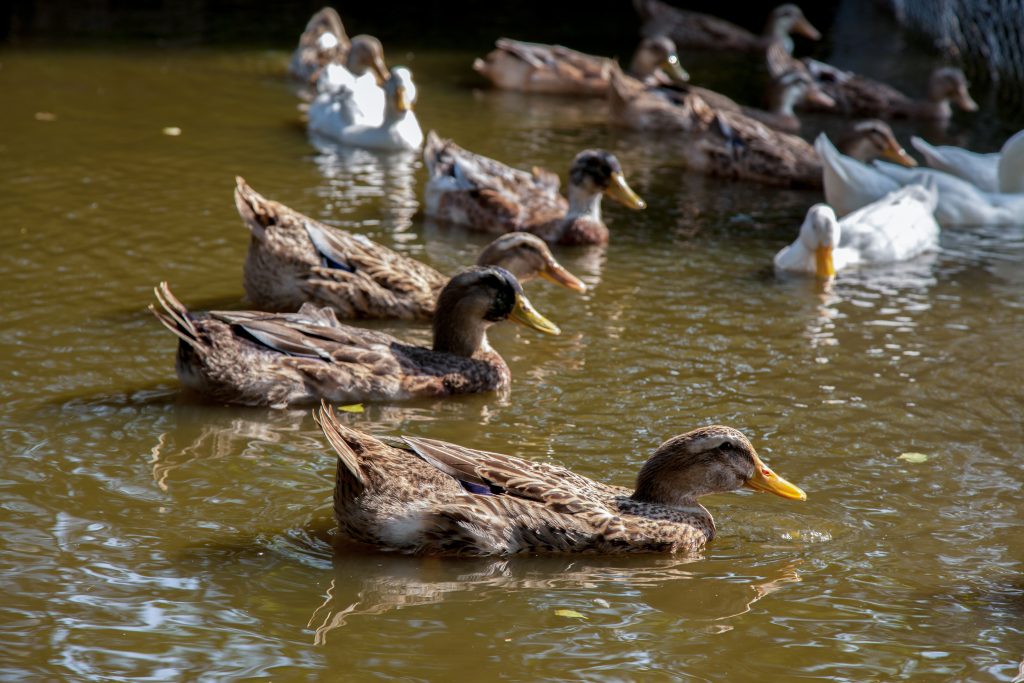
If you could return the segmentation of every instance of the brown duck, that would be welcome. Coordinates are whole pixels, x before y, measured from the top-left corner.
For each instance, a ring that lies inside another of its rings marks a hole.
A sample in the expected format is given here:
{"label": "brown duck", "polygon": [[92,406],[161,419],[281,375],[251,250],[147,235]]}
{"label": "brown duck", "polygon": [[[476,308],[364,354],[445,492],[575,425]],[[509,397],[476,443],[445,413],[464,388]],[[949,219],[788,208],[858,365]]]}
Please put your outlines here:
{"label": "brown duck", "polygon": [[486,331],[493,323],[511,319],[548,334],[559,334],[559,328],[534,310],[512,273],[496,267],[472,267],[454,276],[440,292],[433,322],[433,348],[408,345],[387,334],[340,324],[331,309],[306,304],[296,313],[269,313],[250,311],[215,311],[199,314],[190,313],[171,293],[165,282],[154,291],[161,308],[149,307],[160,322],[179,338],[176,368],[183,385],[213,399],[230,403],[278,408],[325,399],[338,402],[386,401],[492,391],[509,386],[511,378],[508,366],[487,341]]}
{"label": "brown duck", "polygon": [[449,140],[442,140],[431,130],[423,149],[429,177],[425,190],[424,212],[437,219],[492,233],[519,231],[531,232],[547,242],[564,245],[607,244],[609,234],[601,216],[601,197],[607,195],[632,209],[643,209],[646,205],[627,184],[620,164],[614,155],[602,150],[584,150],[577,155],[570,169],[568,201],[559,193],[560,180],[556,174],[536,167],[530,172],[521,171],[484,156],[467,151]]}
{"label": "brown duck", "polygon": [[[332,308],[339,317],[346,319],[384,319],[429,320],[433,317],[438,295],[449,279],[429,266],[392,250],[365,237],[323,224],[280,203],[265,198],[238,177],[234,194],[236,207],[251,235],[244,271],[245,291],[251,303],[262,310],[295,311],[306,302]],[[539,277],[579,292],[585,291],[586,286],[557,262],[546,244],[534,235],[519,232],[503,235],[484,248],[477,259],[477,266],[495,265],[509,270],[521,283]]]}
{"label": "brown duck", "polygon": [[675,437],[662,444],[641,468],[634,490],[597,482],[561,467],[468,448],[436,440],[405,437],[398,448],[339,423],[330,407],[322,406],[316,419],[339,456],[333,505],[341,534],[348,540],[386,550],[417,554],[508,555],[519,553],[557,553],[694,552],[716,536],[712,514],[697,501],[700,496],[748,487],[798,501],[807,498],[802,490],[775,474],[759,457],[743,433],[723,425],[700,428]]}

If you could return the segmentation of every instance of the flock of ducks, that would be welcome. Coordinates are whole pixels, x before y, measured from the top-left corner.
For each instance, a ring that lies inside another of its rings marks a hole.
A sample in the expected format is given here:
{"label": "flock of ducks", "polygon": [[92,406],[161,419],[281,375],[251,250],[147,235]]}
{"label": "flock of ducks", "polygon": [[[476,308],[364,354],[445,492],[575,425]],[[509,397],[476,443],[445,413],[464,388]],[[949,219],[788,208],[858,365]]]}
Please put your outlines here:
{"label": "flock of ducks", "polygon": [[[191,312],[162,283],[156,290],[155,317],[179,339],[176,368],[183,385],[220,402],[278,408],[320,402],[315,417],[339,457],[333,504],[341,534],[347,541],[405,553],[483,555],[528,552],[671,552],[696,550],[715,536],[714,522],[698,497],[745,487],[803,501],[805,493],[773,472],[741,433],[723,425],[697,429],[665,441],[642,467],[634,490],[599,483],[560,467],[423,438],[383,439],[342,425],[330,405],[495,391],[511,384],[510,368],[486,340],[489,326],[509,320],[549,335],[561,330],[533,307],[520,284],[538,277],[580,293],[587,287],[559,264],[548,245],[603,245],[610,240],[600,209],[604,196],[635,210],[645,208],[614,155],[602,150],[583,150],[572,160],[565,197],[558,175],[544,169],[518,170],[422,130],[413,110],[419,93],[408,68],[386,66],[381,42],[366,34],[349,38],[336,11],[326,7],[311,18],[290,61],[289,72],[309,89],[308,128],[343,145],[390,151],[422,151],[429,177],[422,206],[430,217],[497,235],[473,264],[450,277],[368,239],[322,223],[263,196],[237,177],[234,202],[251,236],[242,279],[248,299],[259,310]],[[775,255],[775,269],[829,279],[853,264],[900,261],[937,248],[940,226],[1024,221],[1024,135],[1013,136],[998,154],[984,155],[913,139],[931,169],[919,169],[882,120],[855,121],[836,147],[823,133],[812,145],[799,136],[799,110],[814,109],[855,116],[949,119],[952,106],[976,111],[961,71],[945,67],[932,73],[927,100],[914,100],[891,87],[818,61],[793,58],[792,32],[816,41],[821,36],[794,4],[774,9],[761,36],[716,18],[675,8],[657,0],[635,0],[644,35],[626,72],[615,61],[558,46],[499,39],[494,50],[472,67],[499,89],[607,98],[611,125],[674,132],[689,170],[722,177],[798,187],[823,188],[827,203],[812,205],[795,241]],[[676,48],[745,50],[765,57],[769,110],[757,109],[691,83]],[[391,319],[430,322],[434,340],[428,349],[341,320]]]}

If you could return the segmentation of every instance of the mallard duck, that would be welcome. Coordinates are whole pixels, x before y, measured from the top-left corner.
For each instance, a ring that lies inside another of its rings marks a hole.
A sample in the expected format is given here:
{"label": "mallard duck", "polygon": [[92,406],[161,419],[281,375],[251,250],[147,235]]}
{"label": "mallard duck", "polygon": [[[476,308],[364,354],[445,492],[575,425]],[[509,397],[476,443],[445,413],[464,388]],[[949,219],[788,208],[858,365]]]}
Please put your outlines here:
{"label": "mallard duck", "polygon": [[[935,69],[930,76],[928,83],[928,95],[926,99],[916,100],[884,83],[849,72],[843,71],[822,62],[805,59],[809,71],[820,88],[836,102],[834,109],[853,116],[867,116],[887,118],[909,118],[945,121],[952,116],[952,104],[967,112],[977,111],[978,107],[968,92],[968,81],[959,68],[947,67]],[[808,108],[814,108],[816,103],[808,102]]]}
{"label": "mallard duck", "polygon": [[348,51],[350,42],[339,15],[332,7],[324,7],[312,16],[300,37],[298,46],[292,55],[289,64],[289,74],[295,78],[308,83],[313,82],[321,68],[333,60],[343,58]]}
{"label": "mallard duck", "polygon": [[715,50],[762,51],[772,44],[781,44],[787,52],[792,52],[794,46],[790,33],[796,33],[813,40],[819,40],[821,36],[817,30],[805,17],[799,7],[793,4],[784,4],[777,7],[770,14],[763,34],[759,36],[728,21],[709,15],[673,7],[659,0],[634,0],[634,5],[642,21],[641,34],[645,36],[668,35],[680,48],[695,48]]}
{"label": "mallard duck", "polygon": [[640,469],[635,489],[599,483],[562,467],[469,448],[430,439],[404,437],[400,447],[391,446],[371,436],[339,424],[332,409],[322,405],[317,420],[339,457],[333,504],[340,532],[348,540],[402,553],[464,555],[509,555],[519,553],[558,553],[693,552],[715,537],[713,516],[697,500],[704,495],[748,488],[795,500],[806,500],[804,491],[772,472],[740,431],[724,426],[703,427],[674,437],[662,444]]}
{"label": "mallard duck", "polygon": [[423,134],[412,108],[418,94],[409,69],[396,67],[390,70],[390,76],[384,86],[385,102],[383,119],[379,125],[360,123],[351,113],[362,110],[354,100],[355,91],[343,86],[334,92],[328,89],[319,93],[309,109],[309,129],[351,146],[371,149],[397,151],[411,151],[419,148],[423,141]]}
{"label": "mallard duck", "polygon": [[737,111],[714,109],[695,90],[671,91],[649,88],[613,67],[609,98],[612,123],[638,130],[677,131],[685,145],[684,160],[688,168],[711,175],[752,180],[777,185],[817,188],[821,186],[821,165],[813,149],[804,139],[771,128]]}
{"label": "mallard duck", "polygon": [[823,179],[826,200],[839,215],[845,215],[877,200],[905,185],[930,177],[934,178],[938,189],[938,200],[935,212],[936,219],[941,226],[1019,224],[1024,222],[1024,194],[986,193],[960,178],[932,169],[909,169],[893,164],[877,161],[871,166],[841,154],[822,133],[816,140],[815,146],[823,160]]}
{"label": "mallard duck", "polygon": [[867,162],[877,159],[885,159],[907,167],[914,167],[918,164],[906,151],[898,141],[890,126],[882,120],[870,119],[857,122],[840,138],[836,146],[845,155],[863,162]]}
{"label": "mallard duck", "polygon": [[[392,250],[365,237],[323,224],[275,201],[268,200],[256,192],[240,176],[236,181],[235,204],[252,237],[244,268],[245,291],[251,303],[262,310],[295,311],[305,302],[332,308],[342,318],[428,320],[433,318],[438,295],[449,279],[429,266]],[[477,261],[479,266],[495,265],[507,269],[522,283],[538,276],[578,292],[585,292],[586,286],[557,262],[545,242],[530,233],[517,232],[503,235],[484,248]]]}
{"label": "mallard duck", "polygon": [[797,240],[777,253],[773,264],[778,271],[813,274],[822,279],[832,279],[838,270],[861,263],[886,263],[909,260],[925,252],[937,249],[940,229],[934,217],[938,196],[934,181],[929,179],[922,184],[912,184],[897,190],[839,220],[834,210],[826,204],[816,204],[810,208],[802,225]]}
{"label": "mallard duck", "polygon": [[1020,131],[1005,142],[999,152],[983,154],[952,146],[933,146],[917,136],[911,138],[911,143],[924,156],[926,164],[931,167],[958,177],[973,184],[981,190],[987,192],[1018,193],[1024,192],[1024,131]]}
{"label": "mallard duck", "polygon": [[560,334],[559,328],[536,311],[511,273],[499,267],[470,267],[450,279],[439,295],[433,322],[433,349],[409,345],[387,334],[340,324],[331,308],[304,304],[297,313],[268,313],[252,311],[215,311],[193,315],[173,296],[165,282],[154,290],[162,310],[149,306],[159,321],[180,339],[176,367],[180,379],[187,387],[216,400],[245,405],[279,408],[326,399],[337,402],[388,401],[491,391],[508,387],[511,378],[508,366],[487,341],[486,330],[494,323],[509,319],[548,334]]}
{"label": "mallard duck", "polygon": [[[496,42],[496,48],[483,59],[475,59],[473,69],[488,79],[497,88],[527,92],[602,96],[607,94],[611,59],[582,53],[562,46],[531,43],[502,38]],[[687,81],[690,77],[680,65],[674,43],[665,36],[643,39],[635,52],[629,73],[646,82],[667,84]]]}
{"label": "mallard duck", "polygon": [[423,151],[429,177],[425,190],[424,210],[427,215],[476,229],[493,232],[528,231],[551,243],[566,245],[605,244],[608,240],[608,230],[601,219],[601,197],[607,195],[632,209],[643,209],[646,205],[627,184],[618,160],[611,154],[602,150],[586,150],[579,153],[570,167],[568,201],[559,194],[560,179],[553,173],[536,167],[529,173],[511,168],[499,162],[463,149],[450,140],[443,140],[431,131]]}

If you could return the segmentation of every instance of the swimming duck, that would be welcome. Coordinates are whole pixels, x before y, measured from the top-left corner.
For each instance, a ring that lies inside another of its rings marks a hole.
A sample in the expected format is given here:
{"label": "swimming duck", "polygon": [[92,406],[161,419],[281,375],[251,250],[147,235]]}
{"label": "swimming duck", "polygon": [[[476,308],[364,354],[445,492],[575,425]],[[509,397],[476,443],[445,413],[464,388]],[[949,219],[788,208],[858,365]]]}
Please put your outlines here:
{"label": "swimming duck", "polygon": [[668,35],[680,48],[695,48],[715,50],[762,51],[772,44],[778,44],[791,54],[794,46],[790,33],[796,33],[813,40],[819,40],[821,36],[817,30],[806,18],[798,6],[791,4],[784,4],[777,7],[770,13],[763,35],[759,36],[728,21],[709,15],[673,7],[659,0],[634,0],[634,5],[642,21],[641,34],[647,36]]}
{"label": "swimming duck", "polygon": [[1005,142],[999,152],[983,154],[952,146],[934,146],[919,137],[911,137],[911,143],[924,156],[926,164],[931,167],[958,177],[975,185],[978,189],[988,192],[1017,193],[1024,192],[1024,131],[1020,131]]}
{"label": "swimming duck", "polygon": [[[809,71],[820,88],[836,102],[834,109],[849,115],[891,118],[908,118],[947,121],[952,115],[952,104],[967,112],[977,111],[978,107],[968,92],[968,81],[959,68],[947,67],[935,69],[929,78],[927,99],[916,100],[884,83],[849,72],[843,71],[822,62],[805,59]],[[808,102],[808,108],[815,108],[815,102]]]}
{"label": "swimming duck", "polygon": [[[562,46],[531,43],[502,38],[496,42],[496,48],[483,59],[475,59],[473,69],[488,79],[496,88],[528,92],[582,95],[603,95],[607,93],[611,60],[575,51]],[[675,46],[666,36],[643,39],[635,52],[629,73],[646,82],[666,84],[674,82],[685,82],[690,77],[680,65]]]}
{"label": "swimming duck", "polygon": [[509,555],[519,553],[559,553],[694,552],[716,536],[712,514],[698,502],[700,496],[746,488],[767,492],[792,500],[806,500],[806,493],[770,470],[741,432],[725,426],[703,427],[674,437],[662,444],[640,469],[635,490],[597,482],[562,467],[469,448],[431,439],[404,437],[397,447],[339,423],[332,409],[323,405],[316,418],[338,457],[333,504],[340,532],[347,540],[391,551],[428,555]]}
{"label": "swimming duck", "polygon": [[809,209],[796,241],[779,251],[774,258],[774,267],[779,271],[813,274],[822,279],[832,279],[837,271],[856,264],[897,262],[911,259],[925,252],[937,249],[940,229],[934,217],[938,196],[934,180],[928,179],[922,184],[912,184],[897,190],[839,220],[834,210],[826,204],[816,204]]}
{"label": "swimming duck", "polygon": [[875,119],[869,119],[862,121],[856,122],[839,140],[836,146],[843,154],[857,160],[866,162],[878,159],[884,159],[908,167],[914,167],[918,164],[906,151],[898,141],[890,126],[883,121]]}
{"label": "swimming duck", "polygon": [[768,184],[815,188],[821,186],[821,165],[812,147],[801,138],[771,128],[737,111],[714,109],[694,90],[668,92],[664,89],[651,89],[613,67],[609,96],[611,121],[616,124],[638,130],[678,131],[679,139],[685,143],[684,160],[689,169],[711,175],[760,181]]}
{"label": "swimming duck", "polygon": [[507,387],[512,379],[507,364],[487,342],[486,331],[492,324],[509,319],[548,334],[560,334],[559,328],[534,310],[512,273],[496,267],[471,267],[452,277],[439,294],[433,322],[433,348],[408,345],[385,333],[340,324],[331,308],[304,304],[297,313],[268,313],[252,311],[214,311],[193,315],[173,296],[165,282],[154,290],[162,310],[149,306],[160,322],[179,338],[176,368],[182,384],[215,400],[245,405],[279,408],[326,399],[337,402],[388,401],[491,391]]}
{"label": "swimming duck", "polygon": [[[235,205],[252,236],[244,268],[244,283],[247,296],[252,304],[263,310],[294,311],[307,302],[330,307],[342,318],[428,320],[433,318],[438,295],[449,279],[429,266],[392,250],[365,237],[323,224],[275,201],[268,200],[256,192],[241,178],[236,178]],[[586,286],[557,262],[545,242],[530,233],[517,232],[503,235],[483,249],[477,261],[480,266],[495,265],[507,269],[522,283],[537,276],[579,292],[585,291]]]}
{"label": "swimming duck", "polygon": [[324,7],[311,17],[300,37],[299,44],[291,57],[289,64],[289,74],[302,82],[312,83],[320,69],[333,60],[343,58],[348,51],[350,42],[338,13],[332,7]]}
{"label": "swimming duck", "polygon": [[390,76],[384,86],[385,105],[382,120],[378,125],[359,122],[351,113],[362,110],[354,100],[355,91],[343,86],[334,92],[327,88],[319,94],[309,108],[309,129],[351,146],[386,151],[411,151],[419,148],[423,141],[423,134],[412,108],[418,95],[409,70],[403,67],[391,68]]}
{"label": "swimming duck", "polygon": [[646,205],[627,184],[620,164],[612,154],[602,150],[584,150],[577,155],[570,169],[568,201],[559,194],[560,179],[553,173],[536,167],[529,173],[511,168],[490,158],[470,152],[430,131],[424,151],[429,178],[425,191],[424,211],[427,215],[475,229],[493,232],[528,231],[551,243],[566,245],[605,244],[608,240],[608,230],[601,218],[601,197],[606,195],[633,209],[643,209]]}
{"label": "swimming duck", "polygon": [[949,174],[931,169],[911,169],[880,161],[868,165],[840,153],[822,133],[815,141],[815,146],[823,160],[823,181],[826,200],[840,217],[875,201],[904,185],[919,181],[925,177],[933,177],[938,189],[938,201],[935,212],[936,219],[941,226],[1024,224],[1024,194],[987,193],[980,190],[970,183]]}
{"label": "swimming duck", "polygon": [[321,70],[316,81],[317,93],[330,93],[331,108],[317,107],[315,116],[324,116],[326,111],[334,121],[323,124],[343,127],[356,124],[379,126],[383,123],[386,101],[386,96],[383,87],[390,75],[384,62],[382,45],[378,39],[367,35],[359,35],[352,38],[351,45],[343,62],[334,60]]}

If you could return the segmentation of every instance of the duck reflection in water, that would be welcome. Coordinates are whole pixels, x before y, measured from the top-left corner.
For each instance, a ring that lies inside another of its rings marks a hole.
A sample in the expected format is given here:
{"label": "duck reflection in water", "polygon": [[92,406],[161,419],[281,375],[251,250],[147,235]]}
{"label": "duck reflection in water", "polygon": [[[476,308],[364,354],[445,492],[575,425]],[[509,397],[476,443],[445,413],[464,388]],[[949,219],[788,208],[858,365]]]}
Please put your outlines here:
{"label": "duck reflection in water", "polygon": [[[798,560],[757,568],[757,576],[740,577],[731,572],[713,577],[699,569],[706,566],[700,553],[683,557],[585,558],[541,557],[488,560],[416,559],[347,553],[336,555],[334,574],[320,604],[313,610],[306,627],[312,630],[314,645],[324,645],[352,620],[397,610],[442,603],[449,599],[460,603],[496,600],[513,591],[549,591],[552,613],[560,603],[558,594],[570,595],[575,603],[589,596],[594,608],[587,614],[595,624],[603,616],[613,623],[642,611],[638,603],[657,611],[684,612],[697,621],[706,621],[708,631],[725,632],[732,628],[727,622],[750,611],[756,602],[801,580]],[[708,590],[708,581],[714,581],[714,590]]]}

